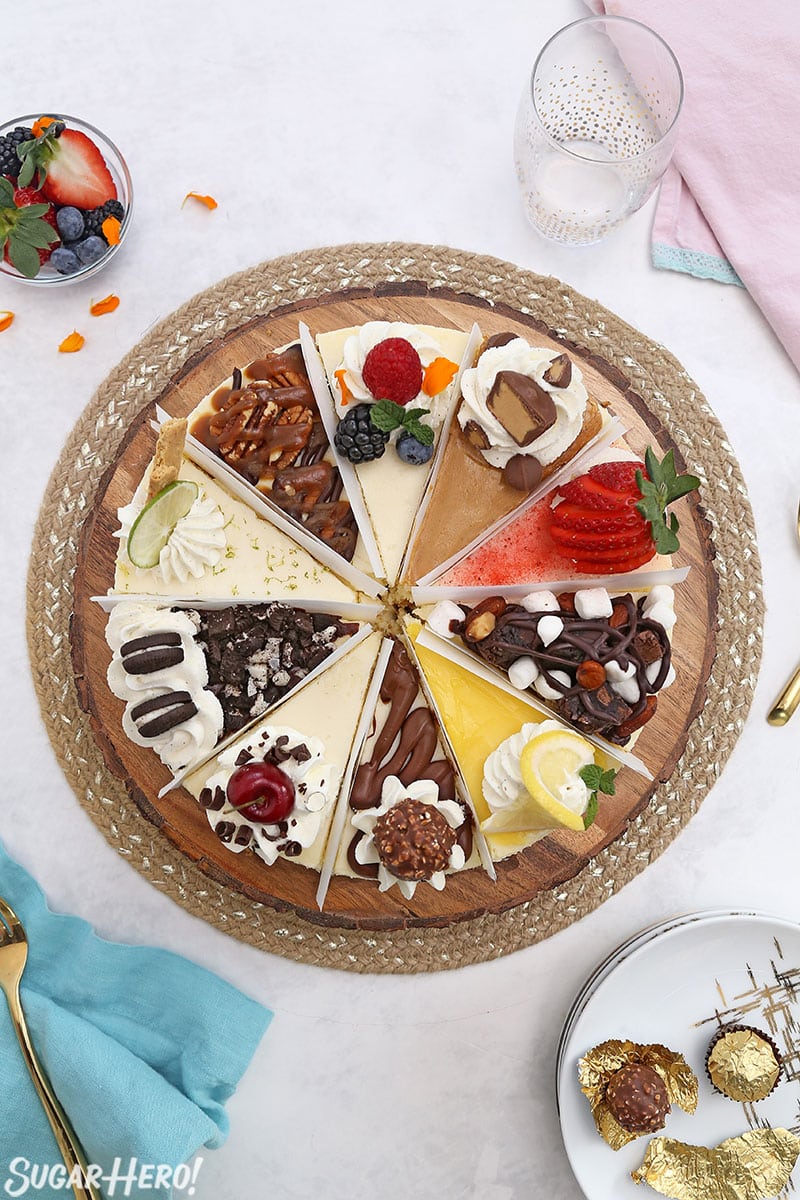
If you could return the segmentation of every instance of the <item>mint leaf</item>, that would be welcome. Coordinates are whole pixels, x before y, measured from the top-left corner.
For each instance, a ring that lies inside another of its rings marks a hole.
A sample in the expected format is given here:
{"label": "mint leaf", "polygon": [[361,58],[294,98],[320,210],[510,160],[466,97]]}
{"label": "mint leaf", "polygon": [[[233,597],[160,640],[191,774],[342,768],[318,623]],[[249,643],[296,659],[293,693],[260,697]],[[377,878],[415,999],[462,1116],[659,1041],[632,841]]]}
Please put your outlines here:
{"label": "mint leaf", "polygon": [[583,817],[584,830],[587,830],[595,821],[599,807],[596,792],[592,792]]}
{"label": "mint leaf", "polygon": [[404,422],[404,428],[424,446],[432,445],[434,440],[434,432],[432,428],[422,424],[416,420]]}
{"label": "mint leaf", "polygon": [[583,767],[579,771],[579,776],[591,791],[595,791],[600,787],[604,773],[602,768],[596,764],[592,763]]}
{"label": "mint leaf", "polygon": [[593,763],[585,766],[579,770],[579,776],[590,790],[590,795],[584,815],[584,829],[588,829],[596,818],[598,810],[598,792],[609,795],[615,795],[615,787],[616,769],[605,770],[599,765]]}
{"label": "mint leaf", "polygon": [[400,405],[388,400],[381,400],[372,406],[370,410],[370,421],[375,427],[383,432],[390,432],[404,425],[405,410]]}
{"label": "mint leaf", "polygon": [[412,418],[418,418],[428,414],[431,410],[424,408],[413,408],[404,410],[406,422]]}
{"label": "mint leaf", "polygon": [[679,522],[673,513],[667,521],[667,509],[669,505],[700,486],[700,479],[692,475],[678,475],[675,465],[673,450],[669,450],[660,462],[651,446],[645,451],[645,464],[647,476],[640,470],[636,472],[636,482],[642,498],[636,505],[637,512],[651,525],[651,534],[658,553],[666,555],[676,552],[680,545],[678,537]]}
{"label": "mint leaf", "polygon": [[602,777],[598,789],[601,792],[608,795],[615,795],[615,781],[617,772],[616,769],[610,769],[601,773]]}

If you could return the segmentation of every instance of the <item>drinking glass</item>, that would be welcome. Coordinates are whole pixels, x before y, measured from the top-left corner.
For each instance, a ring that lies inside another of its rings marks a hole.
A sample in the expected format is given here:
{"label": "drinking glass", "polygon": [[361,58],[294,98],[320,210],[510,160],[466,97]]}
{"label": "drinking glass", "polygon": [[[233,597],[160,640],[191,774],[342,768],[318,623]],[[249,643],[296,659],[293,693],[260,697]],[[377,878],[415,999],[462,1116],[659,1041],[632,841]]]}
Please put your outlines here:
{"label": "drinking glass", "polygon": [[527,215],[532,224],[548,238],[571,244],[590,244],[602,238],[643,205],[664,173],[673,152],[683,97],[683,79],[677,59],[663,39],[642,23],[624,17],[592,16],[576,21],[555,34],[540,51],[519,106],[515,131],[515,164]]}

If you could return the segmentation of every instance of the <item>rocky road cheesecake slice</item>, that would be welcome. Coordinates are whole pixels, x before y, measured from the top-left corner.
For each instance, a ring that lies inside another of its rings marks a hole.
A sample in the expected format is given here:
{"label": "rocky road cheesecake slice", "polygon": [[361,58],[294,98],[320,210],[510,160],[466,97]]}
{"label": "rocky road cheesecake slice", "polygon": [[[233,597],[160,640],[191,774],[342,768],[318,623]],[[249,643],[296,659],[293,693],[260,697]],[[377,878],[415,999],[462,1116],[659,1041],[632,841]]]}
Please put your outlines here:
{"label": "rocky road cheesecake slice", "polygon": [[387,581],[394,584],[407,546],[411,529],[428,482],[441,431],[448,425],[456,399],[456,380],[469,337],[459,330],[398,322],[371,321],[363,325],[318,334],[315,340],[329,380],[337,422],[335,441],[337,453],[352,463],[374,531]]}
{"label": "rocky road cheesecake slice", "polygon": [[134,744],[151,748],[176,775],[209,756],[219,742],[268,711],[330,657],[361,625],[328,612],[312,612],[275,601],[264,604],[233,604],[215,608],[171,606],[152,600],[120,600],[111,607],[104,636],[113,654],[107,672],[109,688],[125,705],[121,718],[124,731]]}
{"label": "rocky road cheesecake slice", "polygon": [[325,671],[307,683],[185,780],[183,786],[198,800],[218,838],[234,853],[253,852],[268,866],[282,857],[319,871],[323,859],[336,802],[353,746],[353,742],[381,640],[377,633],[368,634]]}
{"label": "rocky road cheesecake slice", "polygon": [[422,881],[440,890],[445,886],[447,873],[480,863],[477,853],[473,853],[473,817],[468,805],[460,795],[455,772],[442,747],[437,721],[425,700],[415,668],[401,642],[394,640],[372,719],[372,728],[363,747],[348,800],[348,816],[333,869],[336,874],[376,881],[382,892],[396,885],[403,898],[410,899]]}

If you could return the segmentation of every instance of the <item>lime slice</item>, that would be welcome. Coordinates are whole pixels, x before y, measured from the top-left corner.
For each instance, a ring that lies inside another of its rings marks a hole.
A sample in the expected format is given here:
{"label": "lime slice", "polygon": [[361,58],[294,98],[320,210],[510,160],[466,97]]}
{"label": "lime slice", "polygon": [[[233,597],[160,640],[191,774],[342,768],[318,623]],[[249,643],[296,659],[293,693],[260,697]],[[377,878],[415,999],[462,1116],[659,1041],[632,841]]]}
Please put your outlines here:
{"label": "lime slice", "polygon": [[149,569],[158,565],[160,554],[177,524],[190,510],[199,493],[197,483],[178,479],[164,488],[141,510],[130,531],[127,542],[127,552],[132,563],[138,568]]}
{"label": "lime slice", "polygon": [[526,791],[511,805],[494,813],[480,825],[484,834],[493,834],[563,828],[580,832],[584,830],[583,817],[560,802],[561,788],[575,779],[580,769],[594,761],[593,747],[581,736],[566,730],[551,730],[538,735],[525,745],[520,756],[520,770]]}

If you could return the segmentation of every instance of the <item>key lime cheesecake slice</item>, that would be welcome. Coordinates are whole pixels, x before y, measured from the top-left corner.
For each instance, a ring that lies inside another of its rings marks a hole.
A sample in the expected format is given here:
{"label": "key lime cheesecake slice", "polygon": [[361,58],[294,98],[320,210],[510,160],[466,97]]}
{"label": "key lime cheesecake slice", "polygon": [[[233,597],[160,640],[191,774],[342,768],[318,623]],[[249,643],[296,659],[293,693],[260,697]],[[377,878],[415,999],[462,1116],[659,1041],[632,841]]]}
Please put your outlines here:
{"label": "key lime cheesecake slice", "polygon": [[328,669],[306,684],[185,780],[183,786],[198,800],[218,838],[234,853],[253,852],[268,866],[282,857],[318,871],[321,867],[337,799],[353,748],[353,743],[381,640],[380,635],[371,631]]}

